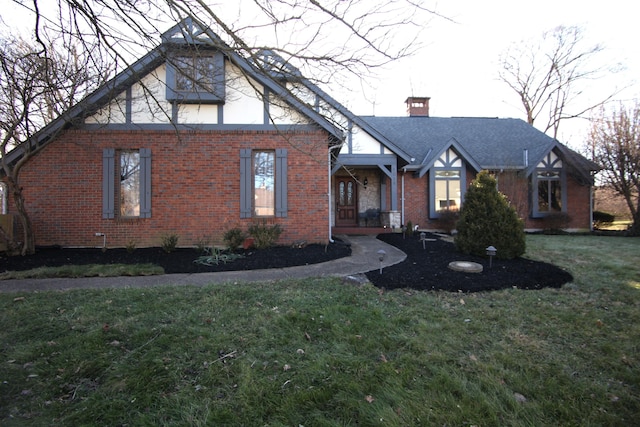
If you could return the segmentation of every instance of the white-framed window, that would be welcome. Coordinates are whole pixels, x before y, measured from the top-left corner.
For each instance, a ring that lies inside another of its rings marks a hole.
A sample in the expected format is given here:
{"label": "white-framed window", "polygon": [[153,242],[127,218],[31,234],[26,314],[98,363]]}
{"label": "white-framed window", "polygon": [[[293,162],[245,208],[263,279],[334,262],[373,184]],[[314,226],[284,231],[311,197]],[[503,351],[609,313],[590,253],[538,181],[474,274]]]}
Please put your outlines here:
{"label": "white-framed window", "polygon": [[465,189],[466,175],[465,163],[455,150],[450,148],[439,157],[435,162],[430,171],[430,218],[439,218],[441,211],[456,211],[460,209],[463,201]]}
{"label": "white-framed window", "polygon": [[542,217],[553,214],[566,212],[566,179],[563,167],[563,161],[551,150],[537,166],[532,178],[532,212],[534,217]]}

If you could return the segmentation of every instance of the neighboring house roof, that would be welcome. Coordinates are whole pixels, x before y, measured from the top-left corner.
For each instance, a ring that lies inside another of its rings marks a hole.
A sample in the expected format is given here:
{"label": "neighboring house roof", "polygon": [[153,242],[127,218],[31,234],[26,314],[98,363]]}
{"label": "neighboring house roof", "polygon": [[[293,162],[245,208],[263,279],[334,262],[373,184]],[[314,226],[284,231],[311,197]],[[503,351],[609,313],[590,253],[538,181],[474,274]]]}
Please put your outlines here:
{"label": "neighboring house roof", "polygon": [[570,166],[570,171],[586,182],[591,182],[591,171],[600,170],[599,166],[520,119],[478,118],[455,117],[451,118],[427,117],[384,117],[364,116],[363,120],[416,159],[417,164],[415,168],[421,176],[445,150],[451,147],[458,150],[463,157],[476,169],[505,169],[525,170],[529,175],[536,166],[554,147]]}

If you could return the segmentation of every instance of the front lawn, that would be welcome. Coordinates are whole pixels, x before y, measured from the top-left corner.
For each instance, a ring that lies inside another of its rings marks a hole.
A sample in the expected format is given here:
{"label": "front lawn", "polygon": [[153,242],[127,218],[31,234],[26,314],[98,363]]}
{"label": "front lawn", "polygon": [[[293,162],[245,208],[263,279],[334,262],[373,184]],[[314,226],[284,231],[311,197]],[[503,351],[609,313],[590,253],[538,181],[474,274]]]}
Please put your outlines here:
{"label": "front lawn", "polygon": [[474,293],[428,292],[403,289],[384,291],[371,285],[355,285],[335,279],[285,281],[274,284],[233,284],[204,287],[173,287],[0,294],[0,425],[186,425],[344,426],[349,425],[448,425],[453,426],[630,425],[636,422],[640,407],[640,239],[580,236],[528,236],[528,257],[569,269],[575,281],[565,286],[532,291],[516,289]]}

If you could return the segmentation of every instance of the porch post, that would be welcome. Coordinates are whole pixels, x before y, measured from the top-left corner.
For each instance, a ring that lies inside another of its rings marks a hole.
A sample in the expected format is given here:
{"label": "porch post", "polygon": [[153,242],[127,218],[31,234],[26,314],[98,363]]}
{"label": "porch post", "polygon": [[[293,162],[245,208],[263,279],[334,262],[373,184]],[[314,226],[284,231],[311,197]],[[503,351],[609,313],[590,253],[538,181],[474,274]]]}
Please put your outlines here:
{"label": "porch post", "polygon": [[394,211],[398,211],[398,183],[397,164],[392,162],[391,167],[391,171],[390,175],[391,183],[391,208],[390,210]]}

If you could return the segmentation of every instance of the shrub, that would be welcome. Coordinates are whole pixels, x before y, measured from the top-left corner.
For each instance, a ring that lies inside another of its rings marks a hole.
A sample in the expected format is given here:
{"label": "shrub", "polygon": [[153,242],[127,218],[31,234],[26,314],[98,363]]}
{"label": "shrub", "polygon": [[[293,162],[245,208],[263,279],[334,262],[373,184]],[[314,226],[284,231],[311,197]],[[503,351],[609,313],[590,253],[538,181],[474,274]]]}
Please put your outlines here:
{"label": "shrub", "polygon": [[598,211],[594,211],[593,216],[594,228],[602,228],[611,225],[615,220],[615,215],[606,212]]}
{"label": "shrub", "polygon": [[198,264],[205,265],[209,266],[218,265],[222,262],[224,264],[235,261],[237,259],[243,258],[243,256],[239,254],[234,253],[226,252],[214,247],[210,247],[205,250],[206,254],[197,258],[194,262]]}
{"label": "shrub", "polygon": [[266,225],[265,220],[261,223],[255,223],[250,226],[248,230],[250,236],[254,238],[254,244],[257,249],[261,249],[268,248],[274,245],[282,232],[282,229],[279,224],[275,224],[271,226]]}
{"label": "shrub", "polygon": [[452,234],[452,233],[455,228],[460,215],[459,211],[446,209],[447,210],[438,211],[438,221],[440,228],[444,230],[444,232],[448,234]]}
{"label": "shrub", "polygon": [[457,224],[457,234],[454,240],[457,248],[462,252],[485,257],[487,246],[494,246],[497,250],[496,258],[509,259],[517,257],[524,253],[526,247],[523,221],[518,218],[516,210],[509,204],[505,196],[497,191],[495,179],[486,171],[481,171],[472,183],[466,194],[464,203],[460,212],[460,218]]}
{"label": "shrub", "polygon": [[161,246],[163,250],[167,253],[171,253],[172,252],[176,249],[179,238],[177,234],[170,234],[162,237],[162,241]]}
{"label": "shrub", "polygon": [[560,212],[556,212],[547,215],[543,220],[544,228],[544,232],[548,234],[558,234],[563,232],[563,229],[567,228],[570,220],[570,216],[566,213]]}
{"label": "shrub", "polygon": [[408,221],[406,225],[405,232],[406,235],[408,236],[412,236],[414,231],[413,230],[413,225],[411,221]]}
{"label": "shrub", "polygon": [[126,246],[126,251],[129,253],[133,253],[135,250],[137,245],[136,240],[132,239],[130,240],[129,240]]}
{"label": "shrub", "polygon": [[197,252],[202,253],[208,251],[211,246],[211,238],[207,236],[203,236],[199,238],[198,239],[196,243],[196,248]]}
{"label": "shrub", "polygon": [[245,232],[239,228],[232,228],[224,232],[223,239],[228,248],[232,251],[236,250],[240,246],[242,245],[247,236]]}

